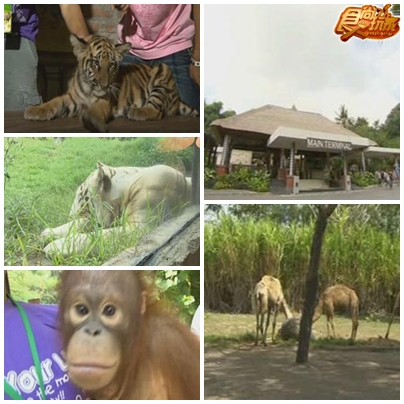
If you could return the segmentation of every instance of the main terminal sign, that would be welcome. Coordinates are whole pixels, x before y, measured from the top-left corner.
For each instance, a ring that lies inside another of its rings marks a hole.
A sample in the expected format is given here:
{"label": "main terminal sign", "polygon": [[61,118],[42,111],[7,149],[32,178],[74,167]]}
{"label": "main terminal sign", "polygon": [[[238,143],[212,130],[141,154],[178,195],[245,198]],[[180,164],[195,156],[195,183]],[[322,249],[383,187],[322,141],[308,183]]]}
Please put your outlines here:
{"label": "main terminal sign", "polygon": [[347,151],[352,150],[352,143],[350,142],[336,141],[320,139],[311,138],[307,138],[307,148],[310,149],[319,149],[330,150]]}

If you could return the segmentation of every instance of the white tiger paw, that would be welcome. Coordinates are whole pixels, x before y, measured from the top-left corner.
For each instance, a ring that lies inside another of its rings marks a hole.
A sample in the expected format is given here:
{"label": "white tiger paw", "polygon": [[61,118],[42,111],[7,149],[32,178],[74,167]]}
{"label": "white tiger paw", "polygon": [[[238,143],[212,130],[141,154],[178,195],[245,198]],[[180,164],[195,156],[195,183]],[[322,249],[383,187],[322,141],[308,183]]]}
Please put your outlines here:
{"label": "white tiger paw", "polygon": [[84,234],[77,234],[71,237],[62,238],[54,241],[45,246],[44,251],[47,256],[51,257],[60,255],[64,257],[71,256],[75,254],[83,254],[89,248],[90,244],[90,239]]}
{"label": "white tiger paw", "polygon": [[66,234],[64,231],[60,231],[61,227],[57,228],[47,228],[41,233],[39,237],[40,241],[44,243],[45,242],[48,240],[53,239],[58,239],[62,238],[66,236]]}
{"label": "white tiger paw", "polygon": [[38,106],[31,106],[26,109],[24,113],[24,118],[28,120],[37,120],[41,121],[50,120],[54,118],[55,117],[55,113],[51,110],[49,108],[45,107],[42,105]]}
{"label": "white tiger paw", "polygon": [[49,238],[53,235],[55,234],[51,228],[48,228],[44,230],[40,235],[40,239],[45,239]]}

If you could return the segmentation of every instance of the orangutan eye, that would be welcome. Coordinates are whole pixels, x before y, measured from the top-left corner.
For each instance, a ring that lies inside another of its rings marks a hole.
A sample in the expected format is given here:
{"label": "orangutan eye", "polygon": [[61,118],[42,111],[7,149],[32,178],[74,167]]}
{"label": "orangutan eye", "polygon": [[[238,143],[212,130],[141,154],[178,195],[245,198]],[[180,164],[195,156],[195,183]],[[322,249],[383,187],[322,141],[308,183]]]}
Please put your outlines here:
{"label": "orangutan eye", "polygon": [[112,317],[116,312],[116,311],[115,307],[111,305],[108,305],[104,308],[103,313],[104,315],[110,317]]}
{"label": "orangutan eye", "polygon": [[82,316],[84,316],[88,314],[89,312],[88,308],[84,305],[83,304],[79,304],[75,306],[76,313]]}

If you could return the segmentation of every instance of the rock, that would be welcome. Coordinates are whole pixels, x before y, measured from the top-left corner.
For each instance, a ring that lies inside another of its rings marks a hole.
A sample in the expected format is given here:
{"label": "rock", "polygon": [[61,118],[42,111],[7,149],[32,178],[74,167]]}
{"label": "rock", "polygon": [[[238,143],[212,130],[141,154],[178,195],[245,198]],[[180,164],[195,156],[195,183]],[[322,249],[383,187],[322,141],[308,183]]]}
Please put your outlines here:
{"label": "rock", "polygon": [[[292,339],[298,340],[299,333],[300,329],[300,322],[301,318],[299,317],[293,317],[289,319],[288,319],[283,322],[281,327],[278,332],[278,336],[283,340],[287,340]],[[313,330],[312,331],[311,339],[314,340],[316,339]]]}
{"label": "rock", "polygon": [[298,338],[300,326],[300,318],[293,317],[289,319],[288,319],[283,322],[281,327],[279,330],[279,335],[282,340],[296,339],[297,340]]}

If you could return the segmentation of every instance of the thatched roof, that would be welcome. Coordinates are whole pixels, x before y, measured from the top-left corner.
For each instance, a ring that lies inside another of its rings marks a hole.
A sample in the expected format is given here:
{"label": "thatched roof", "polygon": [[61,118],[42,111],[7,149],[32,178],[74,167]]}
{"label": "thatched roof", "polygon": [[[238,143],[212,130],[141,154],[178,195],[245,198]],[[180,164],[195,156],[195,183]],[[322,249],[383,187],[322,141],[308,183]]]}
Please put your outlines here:
{"label": "thatched roof", "polygon": [[268,135],[273,134],[277,128],[281,126],[312,131],[329,133],[350,136],[360,136],[353,132],[317,113],[305,112],[272,105],[267,105],[260,108],[252,110],[230,117],[213,121],[210,126],[212,127],[214,134],[223,137],[226,133],[231,134],[235,131],[240,132],[247,132],[254,137],[254,133]]}

